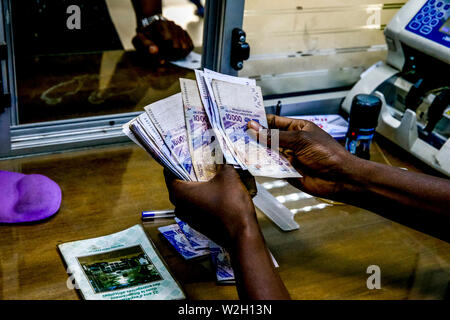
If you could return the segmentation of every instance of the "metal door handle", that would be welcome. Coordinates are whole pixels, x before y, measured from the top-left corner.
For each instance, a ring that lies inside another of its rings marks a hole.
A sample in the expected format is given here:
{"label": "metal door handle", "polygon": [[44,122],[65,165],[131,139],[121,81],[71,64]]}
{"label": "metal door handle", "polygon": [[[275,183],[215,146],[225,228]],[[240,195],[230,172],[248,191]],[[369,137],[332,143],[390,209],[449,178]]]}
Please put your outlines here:
{"label": "metal door handle", "polygon": [[235,27],[232,32],[231,56],[231,65],[233,69],[237,70],[241,70],[243,67],[243,61],[248,59],[250,54],[250,47],[246,40],[246,36],[245,32],[241,29]]}

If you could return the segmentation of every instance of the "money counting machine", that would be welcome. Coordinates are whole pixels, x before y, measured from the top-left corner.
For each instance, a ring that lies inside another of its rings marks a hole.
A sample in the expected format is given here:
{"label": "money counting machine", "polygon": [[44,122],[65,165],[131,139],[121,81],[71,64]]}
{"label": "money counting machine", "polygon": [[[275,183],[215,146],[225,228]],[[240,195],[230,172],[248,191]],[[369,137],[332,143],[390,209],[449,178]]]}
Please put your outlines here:
{"label": "money counting machine", "polygon": [[386,62],[379,62],[366,70],[362,75],[358,83],[352,88],[342,104],[343,108],[346,112],[350,111],[352,99],[357,94],[363,93],[376,95],[382,100],[382,107],[379,118],[377,129],[379,133],[439,171],[450,176],[450,21],[450,0],[412,0],[406,3],[384,30],[388,50]]}

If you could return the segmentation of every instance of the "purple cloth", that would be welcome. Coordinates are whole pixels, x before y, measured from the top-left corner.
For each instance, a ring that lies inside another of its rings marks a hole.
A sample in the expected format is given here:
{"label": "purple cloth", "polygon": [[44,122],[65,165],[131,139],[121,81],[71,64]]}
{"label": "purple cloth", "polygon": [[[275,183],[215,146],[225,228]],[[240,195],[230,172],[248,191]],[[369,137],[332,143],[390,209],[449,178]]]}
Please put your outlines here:
{"label": "purple cloth", "polygon": [[62,194],[59,186],[52,180],[45,176],[37,174],[33,174],[27,175],[19,173],[4,171],[0,171],[0,223],[13,223],[30,222],[44,219],[49,217],[56,213],[60,207]]}

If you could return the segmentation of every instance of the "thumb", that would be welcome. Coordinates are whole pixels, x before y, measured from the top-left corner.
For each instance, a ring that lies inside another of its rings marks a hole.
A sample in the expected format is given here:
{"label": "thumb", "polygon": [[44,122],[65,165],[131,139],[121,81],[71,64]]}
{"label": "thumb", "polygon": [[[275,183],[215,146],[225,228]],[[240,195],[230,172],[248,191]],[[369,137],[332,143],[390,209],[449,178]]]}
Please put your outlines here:
{"label": "thumb", "polygon": [[169,194],[169,199],[172,204],[177,205],[178,202],[183,201],[184,198],[188,197],[190,190],[195,182],[189,182],[178,179],[175,175],[166,168],[164,168],[164,176],[166,184]]}
{"label": "thumb", "polygon": [[258,142],[269,147],[278,145],[279,147],[292,150],[296,150],[302,145],[303,135],[305,133],[300,130],[290,130],[288,131],[276,129],[268,129],[264,127],[258,123],[254,121],[249,121],[248,126],[249,130],[248,131],[249,135],[257,139]]}
{"label": "thumb", "polygon": [[227,164],[220,164],[218,165],[217,166],[217,171],[216,176],[217,178],[232,179],[238,177],[238,175],[235,168],[231,165]]}

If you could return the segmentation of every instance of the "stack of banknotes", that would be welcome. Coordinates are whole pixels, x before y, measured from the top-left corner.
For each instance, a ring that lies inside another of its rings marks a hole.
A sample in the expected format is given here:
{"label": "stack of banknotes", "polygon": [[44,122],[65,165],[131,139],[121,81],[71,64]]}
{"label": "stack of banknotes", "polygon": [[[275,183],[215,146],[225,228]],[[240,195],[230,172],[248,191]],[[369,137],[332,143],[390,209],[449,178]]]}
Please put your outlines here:
{"label": "stack of banknotes", "polygon": [[226,163],[247,171],[252,175],[279,178],[301,177],[284,156],[278,152],[277,133],[272,131],[272,144],[268,147],[264,141],[258,141],[247,133],[247,123],[252,119],[267,129],[267,121],[260,87],[255,85],[255,80],[229,76],[205,69],[195,70],[196,80],[180,79],[181,92],[145,107],[145,112],[123,126],[124,133],[149,153],[153,158],[179,178],[188,181],[206,181],[215,176],[217,164]]}
{"label": "stack of banknotes", "polygon": [[[176,223],[166,226],[158,228],[158,229],[167,240],[184,259],[189,260],[210,256],[212,264],[215,269],[217,283],[222,284],[235,284],[235,275],[231,263],[229,253],[222,247],[217,244],[201,233],[192,228],[185,222],[177,218],[175,218]],[[278,264],[271,253],[272,260],[275,267],[278,267]]]}

